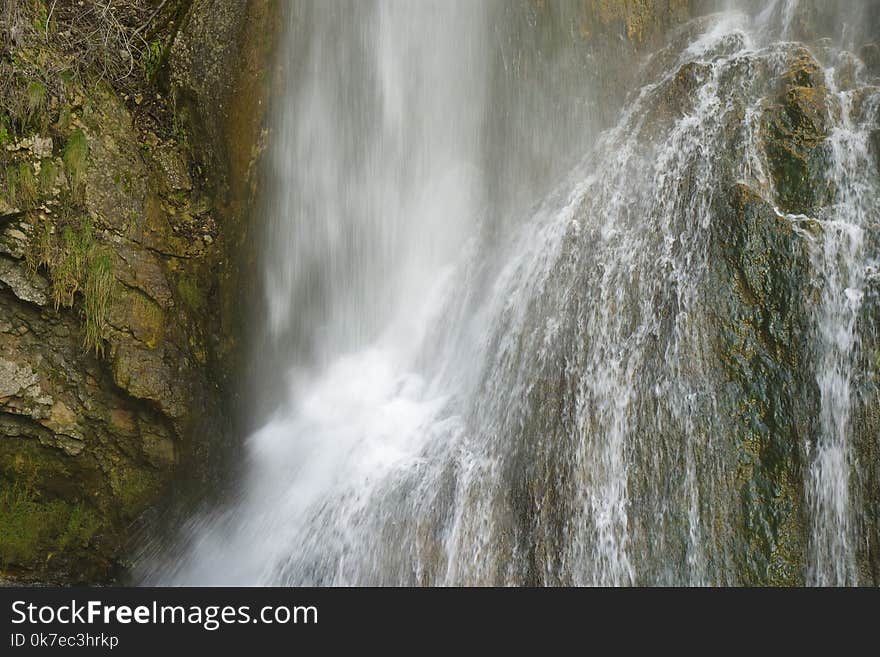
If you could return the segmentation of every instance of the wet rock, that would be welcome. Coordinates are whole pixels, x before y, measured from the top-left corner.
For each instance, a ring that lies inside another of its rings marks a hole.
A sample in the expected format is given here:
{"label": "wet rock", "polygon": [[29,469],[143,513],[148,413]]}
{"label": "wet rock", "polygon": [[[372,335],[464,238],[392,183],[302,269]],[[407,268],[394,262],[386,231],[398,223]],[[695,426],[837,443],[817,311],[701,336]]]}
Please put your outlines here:
{"label": "wet rock", "polygon": [[122,235],[130,235],[133,228],[137,227],[145,212],[149,176],[132,127],[132,118],[119,98],[109,89],[99,86],[95,91],[90,106],[92,110],[83,116],[84,131],[88,142],[88,166],[84,172],[85,206],[98,225],[105,226]]}
{"label": "wet rock", "polygon": [[178,462],[177,448],[171,436],[160,427],[156,427],[145,423],[139,427],[142,439],[143,449],[145,455],[155,467],[162,468],[166,468],[174,465]]}
{"label": "wet rock", "polygon": [[877,129],[870,134],[870,145],[873,156],[878,169],[878,175],[880,175],[880,128]]}
{"label": "wet rock", "polygon": [[194,4],[173,44],[170,57],[172,81],[178,106],[186,115],[199,137],[198,142],[207,148],[203,154],[213,172],[223,173],[227,168],[229,142],[225,138],[224,128],[230,108],[230,93],[236,82],[234,73],[238,68],[237,62],[242,44],[241,39],[246,23],[248,0],[203,0]]}
{"label": "wet rock", "polygon": [[695,62],[691,62],[682,66],[665,87],[661,97],[665,109],[677,115],[681,115],[693,107],[693,94],[706,80],[711,72],[711,66]]}
{"label": "wet rock", "polygon": [[778,215],[770,204],[745,184],[732,185],[718,209],[720,221],[714,240],[715,253],[709,305],[713,319],[716,351],[728,394],[718,400],[737,446],[739,467],[735,484],[740,496],[739,544],[732,549],[743,583],[789,585],[801,583],[805,560],[805,533],[801,458],[818,410],[817,390],[804,364],[808,362],[809,315],[804,305],[808,295],[810,257],[803,242],[787,219]]}
{"label": "wet rock", "polygon": [[135,243],[119,242],[115,247],[114,252],[117,259],[114,271],[115,275],[124,285],[138,289],[164,307],[172,306],[173,296],[162,262],[153,252],[139,247]]}
{"label": "wet rock", "polygon": [[160,306],[152,298],[135,290],[123,289],[114,301],[110,311],[109,321],[112,326],[118,330],[130,335],[150,349],[157,349],[165,339],[165,316]]}
{"label": "wet rock", "polygon": [[824,174],[827,163],[828,109],[828,94],[821,67],[805,49],[799,49],[790,59],[789,68],[782,77],[778,97],[765,110],[763,125],[764,147],[777,192],[780,207],[790,213],[807,213],[827,200],[832,191]]}

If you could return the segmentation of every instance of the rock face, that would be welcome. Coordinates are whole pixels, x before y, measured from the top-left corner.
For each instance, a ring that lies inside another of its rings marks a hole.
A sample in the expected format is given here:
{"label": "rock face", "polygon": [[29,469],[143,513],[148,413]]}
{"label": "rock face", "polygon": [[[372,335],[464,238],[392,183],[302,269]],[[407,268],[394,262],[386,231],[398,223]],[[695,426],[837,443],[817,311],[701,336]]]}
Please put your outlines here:
{"label": "rock face", "polygon": [[253,313],[260,314],[256,264],[260,230],[259,222],[251,221],[260,196],[260,165],[269,140],[268,111],[270,107],[270,87],[278,79],[280,63],[273,63],[285,11],[291,10],[289,5],[271,0],[197,0],[192,5],[171,49],[170,62],[170,79],[178,115],[197,139],[194,144],[195,154],[213,173],[210,189],[224,237],[219,247],[224,265],[217,273],[219,293],[218,306],[220,323],[216,347],[218,359],[224,363],[222,374],[231,396],[240,392],[231,382],[246,371],[248,349],[243,346],[247,333],[244,321]]}
{"label": "rock face", "polygon": [[745,185],[735,184],[720,200],[718,229],[713,238],[713,249],[717,254],[712,272],[711,321],[724,396],[723,408],[731,410],[730,429],[738,466],[733,486],[739,495],[737,545],[727,547],[737,560],[736,567],[741,582],[756,585],[796,585],[802,582],[805,561],[806,519],[803,490],[803,439],[814,434],[818,395],[809,374],[810,353],[805,338],[811,329],[806,303],[809,296],[809,253],[787,218],[780,217],[768,202]]}
{"label": "rock face", "polygon": [[[765,163],[767,183],[759,188],[741,183],[742,169],[726,171],[725,153],[712,153],[721,166],[720,191],[715,200],[705,304],[709,311],[707,333],[713,337],[719,413],[731,442],[728,462],[738,464],[728,485],[739,500],[732,514],[734,545],[724,545],[722,551],[736,556],[732,566],[738,582],[751,585],[800,585],[809,580],[812,508],[806,490],[822,413],[819,383],[817,331],[821,282],[827,275],[822,257],[823,231],[834,229],[818,220],[835,219],[834,206],[848,202],[835,179],[831,123],[849,111],[852,128],[879,118],[866,102],[849,105],[830,90],[826,72],[816,57],[830,55],[817,48],[818,56],[800,46],[786,46],[780,53],[781,66],[750,63],[749,78],[756,88],[768,90],[757,112],[758,157]],[[855,559],[860,583],[878,583],[878,525],[877,421],[880,404],[877,382],[877,296],[872,265],[868,266],[867,302],[861,307],[855,331],[862,343],[855,354],[852,423],[848,430],[854,455],[849,495],[855,514]],[[654,126],[668,124],[668,115],[687,113],[689,88],[702,76],[687,63],[666,87],[660,86]],[[853,98],[879,98],[871,79],[848,80]],[[869,221],[864,226],[868,254],[876,253],[878,223]],[[737,129],[730,129],[730,152],[736,152]],[[734,105],[730,116],[737,122],[746,115]],[[675,103],[664,102],[671,89]],[[859,189],[876,188],[859,181]]]}
{"label": "rock face", "polygon": [[823,79],[824,74],[819,65],[806,49],[800,49],[791,56],[791,66],[781,80],[779,96],[768,108],[765,126],[767,153],[781,207],[789,213],[806,213],[829,200],[829,190],[825,168],[827,164],[826,141],[828,134],[828,92]]}
{"label": "rock face", "polygon": [[[563,582],[571,536],[586,541],[588,556],[576,572],[605,568],[586,582],[691,583],[702,581],[752,585],[802,585],[813,580],[817,512],[812,474],[829,402],[823,395],[826,295],[857,298],[857,291],[834,287],[828,278],[867,268],[866,300],[858,315],[859,345],[842,359],[841,370],[852,366],[852,423],[845,429],[854,464],[833,481],[849,481],[851,554],[860,584],[878,583],[878,434],[877,335],[876,212],[838,213],[838,206],[854,203],[840,177],[844,170],[867,200],[877,198],[873,159],[846,170],[839,157],[841,131],[859,135],[849,154],[862,152],[861,141],[878,120],[876,79],[854,76],[837,93],[830,78],[850,55],[786,43],[748,52],[739,34],[722,36],[694,61],[661,50],[645,65],[645,86],[609,138],[610,150],[593,164],[576,226],[548,275],[528,273],[537,290],[523,330],[503,337],[512,348],[504,355],[528,373],[523,417],[514,410],[498,432],[516,456],[507,505],[518,514],[510,542],[526,555],[528,583]],[[862,222],[867,249],[847,262],[833,231],[844,222]],[[613,470],[612,502],[594,507],[604,530],[586,531],[578,509],[594,504],[591,491],[607,485],[606,471]],[[843,311],[836,326],[833,340],[847,331]],[[492,378],[507,382],[504,361]],[[548,316],[555,321],[552,334],[541,325]],[[696,444],[691,463],[681,455]],[[605,457],[607,445],[625,447]]]}
{"label": "rock face", "polygon": [[[133,519],[162,496],[164,486],[182,465],[191,476],[204,477],[209,455],[232,423],[221,389],[233,370],[221,355],[237,342],[222,314],[236,279],[224,233],[230,205],[227,190],[247,187],[247,173],[258,156],[261,115],[255,111],[240,119],[234,136],[209,112],[190,122],[196,108],[221,108],[247,85],[254,70],[269,70],[263,49],[244,67],[239,56],[243,40],[266,25],[253,23],[251,11],[268,20],[270,2],[213,3],[197,1],[165,5],[169,22],[154,42],[171,76],[148,74],[145,81],[113,87],[98,76],[75,79],[63,75],[63,54],[50,36],[21,31],[2,56],[2,74],[14,81],[0,92],[0,448],[0,578],[68,582],[99,582],[112,577]],[[226,143],[248,151],[245,170],[231,166]],[[206,91],[191,104],[186,101],[194,87]],[[264,104],[253,85],[247,102]],[[217,41],[200,41],[206,31],[216,35]],[[199,42],[196,52],[185,44]]]}

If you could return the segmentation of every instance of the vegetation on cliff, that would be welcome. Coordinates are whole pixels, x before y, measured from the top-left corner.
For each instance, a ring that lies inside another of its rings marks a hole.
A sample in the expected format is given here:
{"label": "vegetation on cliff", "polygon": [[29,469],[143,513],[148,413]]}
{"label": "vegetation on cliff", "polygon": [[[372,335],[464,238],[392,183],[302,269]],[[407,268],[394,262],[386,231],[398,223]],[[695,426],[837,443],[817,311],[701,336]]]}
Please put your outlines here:
{"label": "vegetation on cliff", "polygon": [[189,449],[188,440],[195,426],[220,421],[208,359],[216,283],[210,273],[220,259],[210,180],[192,154],[188,131],[177,118],[165,71],[168,52],[190,3],[131,0],[101,4],[70,1],[4,0],[0,19],[0,355],[0,576],[65,581],[97,581],[110,577],[132,521],[155,498]]}

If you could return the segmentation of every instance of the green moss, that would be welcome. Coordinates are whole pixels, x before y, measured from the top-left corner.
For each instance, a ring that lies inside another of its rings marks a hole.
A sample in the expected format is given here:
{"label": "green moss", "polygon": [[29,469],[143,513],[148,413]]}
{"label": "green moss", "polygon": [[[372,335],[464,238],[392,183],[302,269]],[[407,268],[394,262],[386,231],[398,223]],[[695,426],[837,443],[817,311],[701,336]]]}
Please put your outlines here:
{"label": "green moss", "polygon": [[86,221],[79,229],[73,225],[65,225],[61,232],[61,246],[56,256],[50,259],[49,267],[53,284],[53,299],[56,310],[62,306],[69,307],[73,305],[75,293],[80,290],[84,281],[87,267],[94,243],[91,224]]}
{"label": "green moss", "polygon": [[60,510],[53,505],[41,505],[34,500],[30,492],[20,485],[16,484],[0,493],[0,548],[0,564],[6,566],[14,564],[25,564],[35,561],[43,550],[44,545],[51,535],[59,533],[61,516]]}
{"label": "green moss", "polygon": [[64,86],[66,90],[70,91],[74,87],[76,83],[76,76],[75,72],[71,69],[65,69],[59,73],[59,78]]}
{"label": "green moss", "polygon": [[175,141],[184,149],[189,149],[189,131],[186,126],[183,118],[175,114],[173,118],[172,127],[172,135]]}
{"label": "green moss", "polygon": [[0,566],[16,565],[25,566],[50,558],[55,550],[85,548],[102,524],[96,512],[78,503],[73,504],[60,500],[43,500],[34,491],[32,487],[19,481],[5,487],[0,494]]}
{"label": "green moss", "polygon": [[59,547],[63,549],[87,547],[90,540],[100,528],[102,523],[98,515],[90,509],[77,503],[73,508],[69,515],[65,529],[59,540]]}
{"label": "green moss", "polygon": [[12,137],[8,118],[6,114],[0,111],[0,149],[2,149],[12,141]]}
{"label": "green moss", "polygon": [[123,513],[128,516],[133,516],[141,512],[150,499],[155,498],[155,492],[160,484],[157,478],[149,471],[134,469],[126,469],[114,474],[113,491]]}
{"label": "green moss", "polygon": [[26,97],[27,115],[29,119],[37,118],[44,112],[47,101],[47,87],[40,81],[32,81],[28,86],[26,90]]}
{"label": "green moss", "polygon": [[35,13],[33,20],[33,27],[40,35],[46,35],[50,20],[50,16],[46,4],[42,1],[36,2],[34,7]]}
{"label": "green moss", "polygon": [[186,306],[191,310],[197,312],[202,311],[206,306],[206,300],[204,295],[201,291],[196,281],[188,277],[182,277],[177,284],[177,289],[181,299]]}
{"label": "green moss", "polygon": [[38,197],[38,184],[30,162],[22,162],[19,166],[18,177],[19,189],[21,201],[27,205],[31,206],[37,203]]}
{"label": "green moss", "polygon": [[143,56],[143,67],[146,80],[150,84],[154,83],[157,77],[165,58],[165,49],[161,41],[155,40],[148,44]]}
{"label": "green moss", "polygon": [[13,207],[16,207],[19,198],[18,193],[19,188],[18,179],[18,168],[14,166],[8,166],[5,171],[6,199],[8,204]]}
{"label": "green moss", "polygon": [[85,320],[84,347],[89,351],[93,351],[98,355],[103,355],[104,339],[108,320],[107,320],[115,283],[111,259],[108,254],[93,254],[88,266],[84,292],[85,300],[84,314]]}
{"label": "green moss", "polygon": [[72,111],[70,105],[64,104],[59,111],[58,119],[55,124],[55,128],[60,132],[66,132],[70,127],[72,119]]}
{"label": "green moss", "polygon": [[40,191],[44,194],[51,194],[55,185],[59,172],[59,168],[52,159],[48,158],[42,160],[40,167],[39,183]]}
{"label": "green moss", "polygon": [[76,197],[81,193],[82,188],[83,176],[85,172],[89,148],[87,139],[83,131],[79,129],[72,133],[65,146],[63,154],[63,159],[71,190]]}

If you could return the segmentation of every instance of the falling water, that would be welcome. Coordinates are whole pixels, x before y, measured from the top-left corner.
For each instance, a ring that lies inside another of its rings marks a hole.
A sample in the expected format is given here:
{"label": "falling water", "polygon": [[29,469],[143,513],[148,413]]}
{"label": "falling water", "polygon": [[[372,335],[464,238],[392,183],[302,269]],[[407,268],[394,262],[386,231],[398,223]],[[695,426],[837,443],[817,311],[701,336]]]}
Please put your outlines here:
{"label": "falling water", "polygon": [[[804,498],[809,518],[802,579],[818,584],[859,583],[851,414],[858,370],[859,326],[871,258],[864,232],[877,221],[880,190],[868,138],[877,124],[880,95],[864,65],[836,42],[815,50],[828,93],[826,156],[831,200],[808,214],[785,213],[764,146],[765,113],[790,62],[804,51],[793,41],[798,2],[784,0],[753,11],[731,9],[693,22],[680,38],[645,62],[643,85],[573,169],[531,206],[504,208],[514,216],[497,227],[490,202],[500,194],[484,154],[500,152],[486,140],[487,126],[505,115],[490,96],[496,12],[492,3],[436,1],[302,2],[291,13],[285,110],[279,117],[273,164],[274,201],[266,250],[268,368],[280,369],[283,391],[265,391],[279,403],[247,440],[247,473],[226,505],[189,519],[174,559],[145,555],[137,569],[145,582],[207,584],[738,584],[782,566],[741,564],[745,547],[736,529],[756,523],[740,498],[742,417],[757,417],[719,365],[717,338],[728,299],[717,292],[727,197],[733,188],[746,189],[795,230],[795,239],[810,255],[810,353],[818,403],[814,433],[790,454],[807,462],[790,499]],[[769,551],[783,553],[793,539],[773,530]]]}
{"label": "falling water", "polygon": [[850,478],[854,467],[851,416],[855,379],[858,374],[855,366],[859,337],[856,329],[866,290],[865,276],[871,264],[865,245],[865,229],[878,215],[877,177],[868,144],[870,134],[877,124],[879,97],[876,88],[860,109],[853,105],[860,91],[844,91],[834,88],[834,69],[826,73],[839,103],[840,118],[829,135],[831,182],[837,191],[837,198],[820,219],[824,238],[815,248],[814,257],[822,285],[821,300],[816,314],[819,358],[816,376],[821,395],[820,433],[817,437],[809,473],[808,496],[811,507],[811,582],[821,585],[850,585],[858,583],[855,555],[854,517]]}

